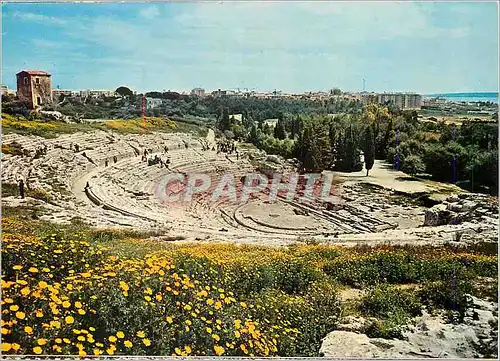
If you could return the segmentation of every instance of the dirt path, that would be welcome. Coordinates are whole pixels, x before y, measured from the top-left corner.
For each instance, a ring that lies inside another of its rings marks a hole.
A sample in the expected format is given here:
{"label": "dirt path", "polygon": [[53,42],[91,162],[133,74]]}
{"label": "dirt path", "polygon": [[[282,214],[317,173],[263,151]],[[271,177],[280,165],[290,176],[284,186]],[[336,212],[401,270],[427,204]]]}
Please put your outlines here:
{"label": "dirt path", "polygon": [[213,129],[209,129],[207,134],[206,139],[209,144],[210,148],[216,146],[215,135],[215,131],[214,133]]}
{"label": "dirt path", "polygon": [[370,171],[367,178],[365,168],[358,172],[347,173],[343,172],[332,172],[342,181],[352,183],[368,183],[408,194],[426,192],[436,192],[445,191],[449,192],[453,190],[458,193],[463,191],[459,188],[452,185],[435,182],[428,182],[411,177],[401,171],[391,168],[391,165],[384,161],[380,160],[375,160],[374,166]]}

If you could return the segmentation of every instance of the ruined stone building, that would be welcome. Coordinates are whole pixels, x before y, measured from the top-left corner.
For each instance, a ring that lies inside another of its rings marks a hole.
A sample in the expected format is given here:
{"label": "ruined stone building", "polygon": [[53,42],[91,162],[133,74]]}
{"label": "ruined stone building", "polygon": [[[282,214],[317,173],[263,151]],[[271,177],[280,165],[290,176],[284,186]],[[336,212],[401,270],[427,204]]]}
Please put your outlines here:
{"label": "ruined stone building", "polygon": [[41,106],[52,103],[51,74],[43,71],[37,71],[25,70],[16,74],[17,78],[17,94],[20,101],[25,103],[31,110]]}

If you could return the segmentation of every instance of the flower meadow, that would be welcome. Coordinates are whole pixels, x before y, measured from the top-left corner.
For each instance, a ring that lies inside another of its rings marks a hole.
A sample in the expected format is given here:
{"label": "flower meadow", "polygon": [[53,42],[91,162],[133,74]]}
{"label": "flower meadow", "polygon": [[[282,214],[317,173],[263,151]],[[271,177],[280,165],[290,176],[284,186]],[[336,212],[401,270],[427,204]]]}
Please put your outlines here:
{"label": "flower meadow", "polygon": [[[111,241],[87,232],[78,233],[58,232],[41,236],[27,230],[23,223],[10,219],[2,219],[2,271],[1,275],[2,291],[2,353],[24,355],[151,355],[288,356],[317,356],[322,338],[336,326],[343,309],[338,293],[341,288],[354,285],[362,289],[383,285],[417,282],[446,282],[451,272],[472,279],[480,277],[496,277],[498,257],[464,249],[381,246],[373,248],[359,247],[345,248],[322,245],[300,245],[278,248],[215,243],[150,245],[152,241],[126,238]],[[382,302],[364,299],[360,311],[383,317]],[[416,301],[424,303],[433,298],[424,292],[425,296]],[[447,308],[444,303],[433,306]]]}

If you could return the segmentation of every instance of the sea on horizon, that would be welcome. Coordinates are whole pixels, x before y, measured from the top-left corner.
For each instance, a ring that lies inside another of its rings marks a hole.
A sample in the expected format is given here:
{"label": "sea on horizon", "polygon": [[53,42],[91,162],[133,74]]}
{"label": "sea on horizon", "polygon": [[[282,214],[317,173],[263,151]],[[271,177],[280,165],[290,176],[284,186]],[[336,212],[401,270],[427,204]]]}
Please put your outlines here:
{"label": "sea on horizon", "polygon": [[468,102],[488,102],[499,103],[499,92],[466,92],[464,93],[443,93],[427,94],[423,96],[426,98],[432,98],[439,97],[444,99],[448,101],[461,102],[463,101]]}

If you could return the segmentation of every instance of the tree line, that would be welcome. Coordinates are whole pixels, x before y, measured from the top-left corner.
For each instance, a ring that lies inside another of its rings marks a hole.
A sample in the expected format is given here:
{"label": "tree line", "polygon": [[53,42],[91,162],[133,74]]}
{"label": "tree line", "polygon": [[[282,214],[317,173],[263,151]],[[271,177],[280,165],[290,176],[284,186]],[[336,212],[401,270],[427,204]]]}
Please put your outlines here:
{"label": "tree line", "polygon": [[[269,153],[278,154],[288,158],[296,158],[301,162],[303,169],[316,171],[330,169],[347,172],[358,171],[363,168],[362,157],[368,174],[376,159],[386,160],[396,168],[412,175],[426,176],[436,180],[454,182],[467,189],[495,193],[498,188],[498,118],[493,118],[493,122],[465,121],[456,125],[435,121],[421,121],[415,111],[402,111],[391,105],[385,106],[371,104],[364,107],[360,102],[334,99],[319,101],[307,99],[239,97],[228,96],[216,97],[200,97],[170,92],[149,92],[145,96],[162,99],[162,104],[154,109],[147,109],[146,116],[162,116],[183,119],[192,117],[209,125],[214,125],[228,137],[250,142]],[[121,98],[70,98],[62,99],[52,107],[65,114],[86,118],[134,118],[142,114],[142,94],[135,94],[121,88]],[[12,114],[27,113],[27,109],[11,96],[2,96],[3,111]]]}
{"label": "tree line", "polygon": [[223,109],[219,118],[218,126],[221,131],[230,131],[230,135],[253,143],[260,149],[289,158],[294,157],[299,160],[304,171],[321,171],[326,169],[346,172],[361,171],[364,167],[368,176],[374,164],[375,159],[386,160],[396,168],[408,174],[443,181],[455,183],[466,189],[496,194],[498,187],[498,123],[466,120],[459,124],[447,124],[443,122],[432,122],[420,120],[416,111],[402,111],[392,107],[371,104],[364,107],[361,111],[355,106],[347,112],[333,115],[323,114],[295,114],[279,112],[273,126],[263,121],[255,121],[246,115],[241,122],[231,119],[228,109]]}

